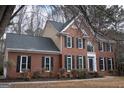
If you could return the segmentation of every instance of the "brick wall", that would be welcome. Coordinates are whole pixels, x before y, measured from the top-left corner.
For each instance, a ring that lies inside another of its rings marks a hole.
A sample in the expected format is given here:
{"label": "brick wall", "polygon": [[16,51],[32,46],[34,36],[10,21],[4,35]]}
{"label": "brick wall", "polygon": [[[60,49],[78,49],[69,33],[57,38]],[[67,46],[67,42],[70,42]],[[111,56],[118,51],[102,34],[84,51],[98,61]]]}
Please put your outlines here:
{"label": "brick wall", "polygon": [[31,72],[40,71],[42,70],[42,57],[45,56],[49,56],[53,57],[53,61],[54,65],[53,68],[54,76],[56,76],[56,75],[59,70],[60,60],[59,62],[60,57],[59,59],[60,55],[50,54],[35,53],[20,53],[22,52],[19,53],[15,52],[17,53],[11,52],[9,52],[8,55],[8,59],[15,64],[10,68],[9,67],[7,72],[9,73],[7,75],[11,78],[15,78],[20,74],[16,72],[16,67],[17,63],[16,65],[17,60],[17,56],[25,55],[30,56],[31,56]]}

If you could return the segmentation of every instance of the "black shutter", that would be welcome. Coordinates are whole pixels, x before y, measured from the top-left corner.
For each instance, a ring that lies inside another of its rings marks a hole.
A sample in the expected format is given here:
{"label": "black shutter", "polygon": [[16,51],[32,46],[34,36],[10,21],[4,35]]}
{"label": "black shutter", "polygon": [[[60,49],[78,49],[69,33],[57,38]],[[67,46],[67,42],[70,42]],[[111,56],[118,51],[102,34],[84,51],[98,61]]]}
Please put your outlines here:
{"label": "black shutter", "polygon": [[54,67],[53,62],[53,57],[51,57],[51,70],[53,70],[53,65]]}
{"label": "black shutter", "polygon": [[104,60],[105,72],[107,69],[107,62],[105,57]]}
{"label": "black shutter", "polygon": [[101,59],[103,58],[99,57],[99,70],[102,70],[104,68],[102,66],[104,65],[101,63]]}
{"label": "black shutter", "polygon": [[83,56],[83,63],[85,69],[86,67],[86,58],[87,57]]}
{"label": "black shutter", "polygon": [[45,58],[43,56],[42,58],[42,68],[44,68],[44,64],[45,60],[44,62]]}
{"label": "black shutter", "polygon": [[101,61],[101,57],[99,57],[99,70],[101,70],[101,66],[100,65]]}
{"label": "black shutter", "polygon": [[98,42],[98,48],[100,52],[100,42]]}
{"label": "black shutter", "polygon": [[111,52],[113,52],[113,44],[111,44]]}
{"label": "black shutter", "polygon": [[31,69],[31,56],[28,56],[28,69],[32,70]]}
{"label": "black shutter", "polygon": [[72,37],[72,48],[74,48],[74,37]]}
{"label": "black shutter", "polygon": [[20,62],[21,56],[17,56],[17,61],[16,68],[16,72],[20,72]]}
{"label": "black shutter", "polygon": [[104,44],[106,45],[106,51],[108,51],[108,43]]}
{"label": "black shutter", "polygon": [[75,64],[74,55],[72,55],[72,68],[74,69],[75,68]]}
{"label": "black shutter", "polygon": [[67,36],[64,36],[64,44],[66,48],[67,46]]}
{"label": "black shutter", "polygon": [[64,58],[65,61],[64,64],[65,69],[67,70],[67,55],[65,55]]}
{"label": "black shutter", "polygon": [[79,63],[78,56],[76,57],[77,69],[79,69]]}
{"label": "black shutter", "polygon": [[115,67],[113,57],[112,60],[112,66],[114,71],[114,65]]}
{"label": "black shutter", "polygon": [[78,38],[76,38],[76,48],[78,48]]}
{"label": "black shutter", "polygon": [[83,37],[83,47],[85,50],[85,39]]}

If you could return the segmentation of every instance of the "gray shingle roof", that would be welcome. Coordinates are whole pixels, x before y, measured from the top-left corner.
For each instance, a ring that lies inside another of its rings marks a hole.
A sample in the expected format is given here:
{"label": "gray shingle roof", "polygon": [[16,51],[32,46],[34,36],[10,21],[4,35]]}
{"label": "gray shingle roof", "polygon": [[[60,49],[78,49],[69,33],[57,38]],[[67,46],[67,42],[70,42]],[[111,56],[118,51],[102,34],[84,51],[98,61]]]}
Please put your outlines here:
{"label": "gray shingle roof", "polygon": [[22,49],[26,49],[39,50],[54,51],[59,51],[59,50],[51,39],[46,37],[37,37],[25,35],[11,34],[7,34],[6,37],[6,46],[7,48]]}
{"label": "gray shingle roof", "polygon": [[72,21],[75,17],[72,17],[71,19],[64,23],[59,22],[55,21],[48,20],[48,22],[50,22],[56,29],[56,30],[60,32]]}
{"label": "gray shingle roof", "polygon": [[60,32],[63,28],[62,25],[63,27],[63,23],[54,21],[48,20],[48,22],[50,22],[56,29],[56,30]]}

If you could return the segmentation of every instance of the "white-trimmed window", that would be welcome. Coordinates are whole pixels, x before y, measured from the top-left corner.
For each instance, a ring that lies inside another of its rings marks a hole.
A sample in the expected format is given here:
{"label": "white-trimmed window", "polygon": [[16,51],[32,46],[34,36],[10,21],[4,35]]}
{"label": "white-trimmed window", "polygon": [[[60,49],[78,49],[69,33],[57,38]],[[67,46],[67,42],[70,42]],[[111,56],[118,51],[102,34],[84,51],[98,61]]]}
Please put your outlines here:
{"label": "white-trimmed window", "polygon": [[107,51],[112,52],[112,44],[108,43],[106,44],[107,48]]}
{"label": "white-trimmed window", "polygon": [[84,68],[83,63],[83,56],[78,56],[78,65],[77,63],[78,67],[77,65],[78,69],[83,69]]}
{"label": "white-trimmed window", "polygon": [[94,52],[94,48],[92,43],[89,41],[87,43],[87,51],[90,52]]}
{"label": "white-trimmed window", "polygon": [[109,44],[109,51],[112,52],[112,44]]}
{"label": "white-trimmed window", "polygon": [[66,43],[68,44],[66,44],[68,49],[69,48],[72,48],[72,37],[71,36],[67,36],[66,40],[67,38],[66,42],[67,41]]}
{"label": "white-trimmed window", "polygon": [[20,67],[20,72],[22,72],[28,70],[28,56],[24,56],[26,55],[22,56],[21,55]]}
{"label": "white-trimmed window", "polygon": [[99,67],[100,71],[105,71],[105,68],[104,59],[105,58],[101,57],[99,59]]}
{"label": "white-trimmed window", "polygon": [[45,65],[44,63],[45,67],[45,70],[49,72],[50,70],[51,72],[51,57],[49,56],[45,56],[45,63],[44,61]]}
{"label": "white-trimmed window", "polygon": [[83,40],[80,38],[78,38],[78,48],[83,48]]}
{"label": "white-trimmed window", "polygon": [[99,48],[99,51],[103,52],[104,50],[103,42],[99,42],[98,44]]}
{"label": "white-trimmed window", "polygon": [[73,56],[69,55],[67,57],[67,70],[68,72],[72,70],[72,57]]}
{"label": "white-trimmed window", "polygon": [[113,70],[113,67],[112,58],[108,58],[108,63],[107,61],[108,65],[108,70]]}

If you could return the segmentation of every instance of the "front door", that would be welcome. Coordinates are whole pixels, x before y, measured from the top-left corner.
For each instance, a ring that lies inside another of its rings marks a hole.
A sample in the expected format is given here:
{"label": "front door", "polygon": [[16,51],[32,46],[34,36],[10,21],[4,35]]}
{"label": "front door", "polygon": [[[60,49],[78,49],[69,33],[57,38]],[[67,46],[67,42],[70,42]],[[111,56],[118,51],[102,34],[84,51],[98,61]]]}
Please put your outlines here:
{"label": "front door", "polygon": [[93,62],[93,58],[89,58],[89,71],[93,71],[94,69]]}
{"label": "front door", "polygon": [[89,56],[88,59],[88,70],[91,71],[96,71],[96,66],[95,57],[93,56]]}

